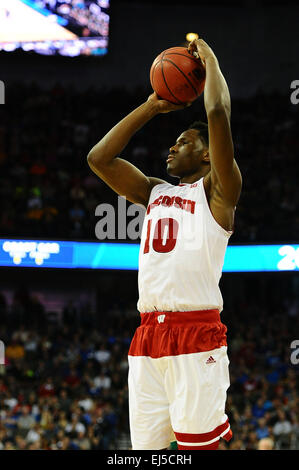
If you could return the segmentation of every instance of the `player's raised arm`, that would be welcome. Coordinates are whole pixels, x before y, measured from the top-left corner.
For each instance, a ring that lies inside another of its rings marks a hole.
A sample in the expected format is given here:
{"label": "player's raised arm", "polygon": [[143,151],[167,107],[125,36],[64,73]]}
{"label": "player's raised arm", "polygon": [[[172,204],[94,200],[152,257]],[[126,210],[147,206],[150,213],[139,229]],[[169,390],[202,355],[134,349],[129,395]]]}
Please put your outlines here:
{"label": "player's raised arm", "polygon": [[165,113],[184,108],[185,106],[175,105],[163,100],[159,100],[154,92],[147,101],[134,110],[110,130],[90,151],[87,158],[90,169],[96,174],[118,194],[125,197],[130,201],[134,203],[139,203],[145,206],[147,205],[152,187],[165,181],[156,178],[148,177],[128,161],[118,157],[130,140],[133,135],[151,119],[159,113]]}
{"label": "player's raised arm", "polygon": [[237,164],[234,158],[234,150],[232,138],[230,122],[231,106],[229,90],[224,77],[220,69],[218,61],[214,53],[205,41],[199,39],[191,42],[188,49],[192,53],[196,52],[204,63],[206,68],[206,79],[204,91],[204,102],[208,120],[209,138],[209,154],[211,166],[211,180],[212,186],[217,187],[222,197],[228,205],[233,207],[237,204],[240,194],[242,182],[241,174]]}

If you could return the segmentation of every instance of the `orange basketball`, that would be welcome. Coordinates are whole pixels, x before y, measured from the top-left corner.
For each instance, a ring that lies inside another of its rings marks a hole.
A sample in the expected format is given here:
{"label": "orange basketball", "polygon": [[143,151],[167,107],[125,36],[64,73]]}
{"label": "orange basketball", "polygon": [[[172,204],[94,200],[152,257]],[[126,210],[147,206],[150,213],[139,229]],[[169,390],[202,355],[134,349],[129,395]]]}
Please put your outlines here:
{"label": "orange basketball", "polygon": [[193,101],[200,96],[203,91],[205,83],[205,68],[200,59],[195,58],[185,47],[172,47],[160,53],[155,59],[152,64],[150,72],[150,81],[153,89],[159,97],[175,104],[182,104]]}

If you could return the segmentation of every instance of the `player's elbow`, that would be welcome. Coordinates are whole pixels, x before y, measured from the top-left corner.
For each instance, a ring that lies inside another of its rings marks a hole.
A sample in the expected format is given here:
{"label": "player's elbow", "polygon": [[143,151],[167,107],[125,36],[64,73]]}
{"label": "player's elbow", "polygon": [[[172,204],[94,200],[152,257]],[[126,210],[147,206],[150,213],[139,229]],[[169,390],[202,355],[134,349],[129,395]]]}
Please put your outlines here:
{"label": "player's elbow", "polygon": [[97,169],[98,169],[103,166],[104,159],[99,152],[95,152],[94,149],[91,149],[87,156],[87,162],[89,166],[92,170]]}
{"label": "player's elbow", "polygon": [[87,157],[87,161],[88,165],[92,168],[93,165],[94,167],[95,157],[94,152],[92,150],[88,153]]}
{"label": "player's elbow", "polygon": [[217,117],[215,118],[224,116],[229,118],[230,116],[230,105],[224,101],[220,101],[222,100],[215,102],[209,109],[207,112],[207,116],[211,118],[215,117]]}

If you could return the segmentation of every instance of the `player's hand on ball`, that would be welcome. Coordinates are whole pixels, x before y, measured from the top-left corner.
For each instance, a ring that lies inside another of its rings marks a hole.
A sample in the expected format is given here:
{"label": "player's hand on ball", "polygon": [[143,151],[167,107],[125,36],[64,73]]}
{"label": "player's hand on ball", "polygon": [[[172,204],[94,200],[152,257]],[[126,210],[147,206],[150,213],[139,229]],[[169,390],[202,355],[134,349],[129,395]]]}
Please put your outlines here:
{"label": "player's hand on ball", "polygon": [[173,111],[180,110],[190,106],[193,103],[188,103],[180,105],[174,104],[168,101],[161,99],[159,99],[155,91],[154,93],[153,93],[149,96],[147,101],[151,103],[156,109],[157,113],[167,113]]}
{"label": "player's hand on ball", "polygon": [[216,57],[213,51],[207,43],[202,39],[195,39],[190,42],[188,46],[188,50],[191,54],[197,58],[200,58],[204,65],[208,57],[212,57],[216,58]]}

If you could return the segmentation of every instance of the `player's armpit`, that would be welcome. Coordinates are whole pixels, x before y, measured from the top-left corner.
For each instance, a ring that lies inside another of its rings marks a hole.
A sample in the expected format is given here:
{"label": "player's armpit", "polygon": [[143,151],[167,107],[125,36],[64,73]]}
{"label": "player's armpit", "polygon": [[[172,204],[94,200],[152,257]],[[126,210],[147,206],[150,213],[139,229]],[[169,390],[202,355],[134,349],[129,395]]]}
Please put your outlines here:
{"label": "player's armpit", "polygon": [[110,162],[102,166],[96,165],[93,162],[92,158],[88,157],[88,163],[93,172],[100,178],[112,189],[118,194],[124,197],[131,202],[137,204],[141,204],[145,207],[147,207],[148,202],[152,188],[157,184],[166,183],[163,180],[152,177],[148,177],[132,164],[124,159],[117,157]]}

